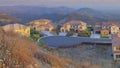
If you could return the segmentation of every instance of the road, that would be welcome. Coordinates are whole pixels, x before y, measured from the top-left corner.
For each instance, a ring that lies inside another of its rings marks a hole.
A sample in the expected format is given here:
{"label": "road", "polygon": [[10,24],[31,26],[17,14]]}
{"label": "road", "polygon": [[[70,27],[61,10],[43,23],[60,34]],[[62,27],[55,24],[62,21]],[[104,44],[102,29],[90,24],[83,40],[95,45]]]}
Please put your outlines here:
{"label": "road", "polygon": [[107,44],[112,43],[112,39],[103,39],[93,38],[79,37],[74,37],[60,36],[47,36],[49,37],[44,37],[38,40],[44,40],[45,44],[46,44],[51,47],[55,47],[64,46],[69,46],[82,43],[100,43]]}
{"label": "road", "polygon": [[49,36],[55,36],[49,31],[41,31],[44,35]]}

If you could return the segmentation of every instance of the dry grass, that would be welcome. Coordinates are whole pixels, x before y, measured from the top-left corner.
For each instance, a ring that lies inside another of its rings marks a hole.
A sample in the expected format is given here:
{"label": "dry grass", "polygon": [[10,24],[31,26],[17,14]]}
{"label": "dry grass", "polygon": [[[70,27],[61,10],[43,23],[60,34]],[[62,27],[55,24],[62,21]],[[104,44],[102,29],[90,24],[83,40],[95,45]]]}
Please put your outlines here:
{"label": "dry grass", "polygon": [[65,48],[64,50],[64,48],[56,50],[54,50],[54,53],[61,57],[68,58],[76,62],[79,62],[81,64],[81,68],[83,66],[87,66],[82,68],[92,68],[90,67],[95,68],[93,67],[98,68],[96,67],[103,68],[120,68],[117,66],[120,66],[120,64],[115,65],[116,63],[114,63],[113,58],[111,55],[112,53],[112,49],[111,45],[97,45],[96,47],[93,45],[82,45],[78,46],[74,48]]}
{"label": "dry grass", "polygon": [[[35,44],[36,43],[29,41],[31,40],[26,40],[24,37],[24,39],[18,35],[12,32],[6,32],[1,29],[0,30],[0,47],[1,47],[0,51],[0,55],[2,62],[3,60],[1,67],[17,68],[31,68],[29,67],[39,68],[38,66],[42,67],[40,66],[46,67],[44,66],[42,65],[45,64],[49,66],[45,66],[47,67],[54,68],[65,68],[67,66],[67,62],[64,62],[66,61],[62,59],[53,55],[50,53],[45,52],[39,49],[41,48]],[[9,56],[8,54],[9,51]],[[39,62],[38,60],[39,58]]]}
{"label": "dry grass", "polygon": [[[89,63],[80,64],[82,63],[73,62],[71,59],[65,59],[61,57],[59,57],[55,55],[50,52],[44,50],[44,48],[42,51],[42,48],[33,42],[31,42],[31,41],[21,37],[21,36],[18,35],[12,32],[4,32],[1,28],[0,31],[0,53],[1,61],[2,59],[5,63],[2,62],[3,65],[0,66],[1,68],[5,67],[6,68],[99,68],[98,66],[94,65],[91,66]],[[10,54],[7,53],[9,52]]]}

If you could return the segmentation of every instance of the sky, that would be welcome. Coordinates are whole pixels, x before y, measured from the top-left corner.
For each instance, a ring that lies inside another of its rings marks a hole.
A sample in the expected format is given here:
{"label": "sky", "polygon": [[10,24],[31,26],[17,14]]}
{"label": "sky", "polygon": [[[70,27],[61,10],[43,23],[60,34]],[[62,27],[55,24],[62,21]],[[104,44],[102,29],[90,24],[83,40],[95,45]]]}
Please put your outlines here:
{"label": "sky", "polygon": [[105,8],[110,9],[118,9],[119,8],[120,10],[119,6],[120,8],[120,0],[0,0],[0,6],[6,6],[21,5],[27,5],[40,6],[55,7],[62,6],[74,8],[87,7],[100,8],[107,9]]}

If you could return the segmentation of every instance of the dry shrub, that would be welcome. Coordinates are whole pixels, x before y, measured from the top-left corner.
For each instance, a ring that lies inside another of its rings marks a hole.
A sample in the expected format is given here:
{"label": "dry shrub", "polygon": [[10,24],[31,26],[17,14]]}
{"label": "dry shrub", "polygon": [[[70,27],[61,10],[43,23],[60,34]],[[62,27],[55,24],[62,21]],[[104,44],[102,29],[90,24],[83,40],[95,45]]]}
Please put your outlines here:
{"label": "dry shrub", "polygon": [[39,55],[37,57],[41,62],[42,60],[43,64],[45,63],[46,65],[46,63],[52,66],[52,68],[65,68],[66,66],[66,65],[65,61],[60,58],[57,57],[49,53],[50,54],[46,54],[41,52],[40,54],[40,52],[36,55]]}
{"label": "dry shrub", "polygon": [[18,35],[12,32],[4,32],[1,28],[0,31],[0,58],[2,61],[3,67],[16,68],[25,68],[29,65],[33,65],[38,63],[37,59],[34,57],[35,52],[37,52],[38,48],[35,44],[29,41],[23,39]]}
{"label": "dry shrub", "polygon": [[[67,68],[67,66],[69,66],[67,62],[68,62],[61,58],[53,55],[53,54],[45,52],[41,51],[43,50],[39,50],[40,48],[34,43],[30,41],[27,41],[27,40],[20,37],[19,35],[12,32],[4,32],[1,28],[0,30],[0,48],[1,46],[0,53],[0,58],[3,62],[2,61],[3,65],[3,66],[11,68],[29,68],[33,66],[35,66],[35,64],[39,64],[41,62],[44,64],[48,64],[52,67],[50,68]],[[39,62],[38,60],[39,58]]]}
{"label": "dry shrub", "polygon": [[102,68],[100,66],[96,65],[91,65],[90,63],[86,62],[82,63],[81,64],[79,67],[82,68]]}

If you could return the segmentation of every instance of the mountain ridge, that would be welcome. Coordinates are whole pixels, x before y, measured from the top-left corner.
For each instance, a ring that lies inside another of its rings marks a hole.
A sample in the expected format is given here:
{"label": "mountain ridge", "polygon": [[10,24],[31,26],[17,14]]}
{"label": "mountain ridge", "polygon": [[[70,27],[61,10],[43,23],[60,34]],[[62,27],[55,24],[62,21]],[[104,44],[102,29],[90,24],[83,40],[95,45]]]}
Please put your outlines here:
{"label": "mountain ridge", "polygon": [[[97,22],[106,21],[116,21],[120,22],[120,16],[118,15],[111,14],[104,12],[94,9],[90,8],[84,8],[76,9],[64,7],[54,7],[50,8],[46,7],[32,6],[2,6],[4,7],[0,6],[1,11],[0,9],[1,14],[3,12],[13,16],[17,18],[20,18],[21,19],[23,23],[27,23],[33,20],[47,18],[45,19],[49,19],[53,21],[53,23],[57,23],[56,22],[58,23],[62,21],[64,19],[66,19],[66,17],[71,18],[67,16],[72,15],[71,20],[74,16],[76,18],[75,16],[79,17],[79,20],[82,20],[80,19],[82,16],[86,16],[82,18],[84,18],[85,21],[87,17],[88,18],[89,18],[91,17],[98,20]],[[87,20],[88,22],[92,20]]]}

